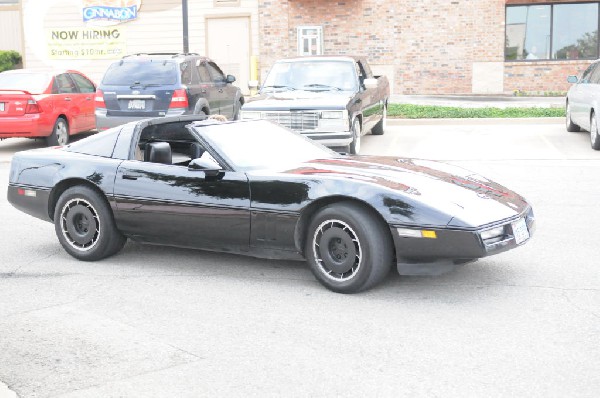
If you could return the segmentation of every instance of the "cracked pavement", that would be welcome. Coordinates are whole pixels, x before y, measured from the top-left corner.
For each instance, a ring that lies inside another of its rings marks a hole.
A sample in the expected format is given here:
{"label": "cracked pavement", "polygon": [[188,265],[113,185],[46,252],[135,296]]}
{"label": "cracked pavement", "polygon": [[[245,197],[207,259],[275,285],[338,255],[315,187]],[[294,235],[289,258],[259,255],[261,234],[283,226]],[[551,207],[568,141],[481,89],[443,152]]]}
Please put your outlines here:
{"label": "cracked pavement", "polygon": [[[454,272],[436,277],[399,277],[393,272],[382,286],[358,295],[333,294],[317,283],[304,263],[262,260],[232,255],[128,243],[120,254],[99,262],[80,262],[67,255],[59,245],[52,225],[18,212],[0,195],[0,374],[0,380],[21,397],[63,397],[344,396],[421,397],[510,396],[545,397],[557,396],[596,397],[600,387],[600,276],[597,251],[600,214],[596,206],[600,193],[600,152],[591,151],[586,133],[567,133],[562,122],[484,121],[399,123],[391,120],[385,136],[365,136],[362,153],[408,156],[445,160],[476,171],[521,193],[534,205],[538,228],[532,241],[518,249],[469,264]],[[40,146],[27,140],[0,141],[0,185],[6,189],[11,152]]]}

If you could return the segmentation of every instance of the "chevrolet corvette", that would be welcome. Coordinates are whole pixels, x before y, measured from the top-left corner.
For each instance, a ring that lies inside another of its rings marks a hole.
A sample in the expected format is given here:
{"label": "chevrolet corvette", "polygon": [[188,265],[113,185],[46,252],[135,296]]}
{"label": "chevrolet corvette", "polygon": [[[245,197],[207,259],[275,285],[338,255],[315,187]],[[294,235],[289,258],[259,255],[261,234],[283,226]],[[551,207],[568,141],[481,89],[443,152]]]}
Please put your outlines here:
{"label": "chevrolet corvette", "polygon": [[330,290],[343,293],[363,291],[380,283],[394,266],[401,275],[434,275],[454,269],[462,264],[519,247],[529,241],[535,230],[535,220],[532,207],[522,196],[478,174],[443,162],[395,157],[356,156],[337,153],[293,131],[264,120],[225,122],[196,115],[141,120],[110,129],[65,146],[29,150],[16,153],[12,159],[7,196],[10,203],[19,210],[53,224],[60,244],[71,256],[84,261],[100,260],[121,251],[127,239],[139,242],[235,253],[270,259],[292,259],[306,261],[317,280]]}

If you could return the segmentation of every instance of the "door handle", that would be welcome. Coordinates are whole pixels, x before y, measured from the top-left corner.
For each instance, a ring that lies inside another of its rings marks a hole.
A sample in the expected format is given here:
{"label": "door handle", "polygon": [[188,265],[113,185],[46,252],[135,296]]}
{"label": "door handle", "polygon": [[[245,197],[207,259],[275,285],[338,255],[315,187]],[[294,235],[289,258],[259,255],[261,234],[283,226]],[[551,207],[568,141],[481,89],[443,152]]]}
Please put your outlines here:
{"label": "door handle", "polygon": [[91,101],[91,98],[90,97],[86,97],[86,101]]}
{"label": "door handle", "polygon": [[65,97],[64,100],[67,101],[71,101],[71,98],[69,97]]}
{"label": "door handle", "polygon": [[134,175],[127,174],[123,174],[122,178],[126,180],[137,180],[138,178],[138,176]]}
{"label": "door handle", "polygon": [[205,94],[207,92],[204,88],[203,90],[202,88],[201,93]]}
{"label": "door handle", "polygon": [[223,89],[219,89],[218,91],[219,93],[223,93]]}

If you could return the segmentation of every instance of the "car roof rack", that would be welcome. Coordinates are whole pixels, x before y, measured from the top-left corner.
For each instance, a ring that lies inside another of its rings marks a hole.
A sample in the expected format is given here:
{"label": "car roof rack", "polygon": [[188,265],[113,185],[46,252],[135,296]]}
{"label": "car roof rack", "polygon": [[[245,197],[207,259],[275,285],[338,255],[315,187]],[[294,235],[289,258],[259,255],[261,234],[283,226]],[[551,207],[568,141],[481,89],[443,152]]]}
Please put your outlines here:
{"label": "car roof rack", "polygon": [[123,56],[122,58],[125,58],[139,56],[171,56],[174,58],[180,56],[197,55],[201,55],[197,53],[181,53],[159,52],[144,52],[142,53],[136,53]]}

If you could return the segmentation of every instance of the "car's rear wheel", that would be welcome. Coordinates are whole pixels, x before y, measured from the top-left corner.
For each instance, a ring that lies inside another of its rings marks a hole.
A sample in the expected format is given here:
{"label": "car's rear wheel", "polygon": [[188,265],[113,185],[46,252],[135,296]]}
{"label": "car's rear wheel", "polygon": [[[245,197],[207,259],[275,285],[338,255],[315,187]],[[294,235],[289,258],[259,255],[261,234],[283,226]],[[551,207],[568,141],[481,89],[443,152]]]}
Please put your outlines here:
{"label": "car's rear wheel", "polygon": [[580,127],[572,122],[571,115],[571,110],[570,105],[567,101],[566,108],[566,130],[569,132],[576,132],[580,131]]}
{"label": "car's rear wheel", "polygon": [[384,105],[382,119],[373,127],[372,132],[373,135],[383,135],[387,126],[387,105]]}
{"label": "car's rear wheel", "polygon": [[352,293],[367,289],[381,282],[389,272],[393,259],[393,242],[384,222],[372,211],[358,204],[350,202],[340,202],[326,207],[319,211],[310,222],[306,241],[305,254],[311,270],[319,282],[332,291],[343,293]]}
{"label": "car's rear wheel", "polygon": [[52,133],[47,138],[47,144],[50,146],[55,146],[59,145],[61,146],[66,145],[69,141],[69,129],[67,121],[63,118],[59,117],[56,121],[54,125]]}
{"label": "car's rear wheel", "polygon": [[356,118],[355,118],[352,123],[351,129],[353,140],[350,144],[349,147],[349,153],[352,154],[357,154],[360,152],[361,140],[361,126],[360,121]]}
{"label": "car's rear wheel", "polygon": [[90,187],[82,186],[75,186],[66,190],[60,197],[55,208],[54,217],[55,231],[62,246],[70,255],[78,259],[88,261],[98,260],[112,255],[120,251],[127,240],[116,227],[111,210],[104,197]]}
{"label": "car's rear wheel", "polygon": [[597,119],[595,115],[596,114],[592,112],[590,122],[590,135],[591,147],[595,150],[600,150],[600,137],[598,132],[598,128]]}
{"label": "car's rear wheel", "polygon": [[240,112],[242,105],[240,101],[236,101],[236,105],[235,103],[234,108],[233,116],[232,120],[239,120],[240,118]]}

